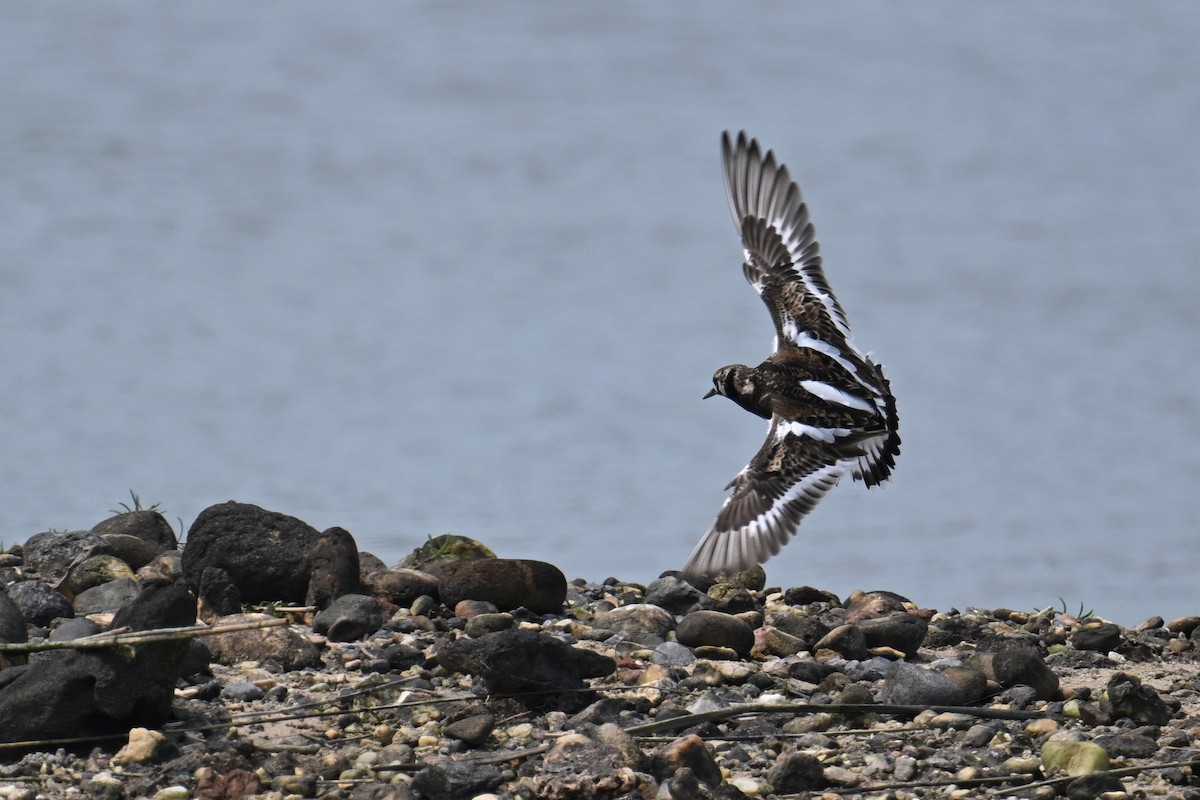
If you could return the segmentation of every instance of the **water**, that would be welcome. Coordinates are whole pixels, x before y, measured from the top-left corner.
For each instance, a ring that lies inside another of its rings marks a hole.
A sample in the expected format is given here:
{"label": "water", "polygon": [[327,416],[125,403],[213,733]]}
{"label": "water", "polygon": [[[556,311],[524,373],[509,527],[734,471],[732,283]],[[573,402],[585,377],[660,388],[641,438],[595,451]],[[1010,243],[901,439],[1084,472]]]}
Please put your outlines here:
{"label": "water", "polygon": [[740,251],[722,194],[717,145],[721,129],[745,127],[790,164],[812,207],[831,280],[863,344],[886,365],[899,401],[904,447],[892,483],[875,492],[848,483],[830,493],[767,571],[773,584],[899,590],[928,607],[1082,605],[1123,623],[1200,611],[1192,558],[1200,529],[1198,399],[1200,269],[1200,92],[1199,10],[1191,4],[814,4],[529,4],[5,4],[0,43],[0,175],[0,539],[11,544],[43,529],[91,527],[134,490],[186,527],[206,505],[234,498],[353,532],[361,545],[391,562],[435,532],[479,536],[502,555],[550,559],[572,577],[646,579],[680,565],[724,498],[721,489],[760,445],[765,425],[724,400],[700,401],[715,367],[767,355],[770,322],[739,272]]}

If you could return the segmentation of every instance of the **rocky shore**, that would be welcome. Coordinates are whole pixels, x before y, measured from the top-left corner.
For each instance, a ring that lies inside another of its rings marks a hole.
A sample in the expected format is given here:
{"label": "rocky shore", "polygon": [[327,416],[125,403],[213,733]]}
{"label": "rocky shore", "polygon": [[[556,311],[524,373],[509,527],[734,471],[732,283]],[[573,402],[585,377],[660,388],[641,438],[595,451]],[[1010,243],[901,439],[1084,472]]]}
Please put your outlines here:
{"label": "rocky shore", "polygon": [[456,800],[463,798],[804,798],[1149,797],[1200,800],[1200,699],[1200,616],[1121,627],[1080,610],[928,609],[890,592],[872,591],[841,598],[812,587],[769,587],[760,569],[712,586],[693,586],[670,572],[646,586],[613,579],[569,581],[547,562],[497,558],[481,543],[453,536],[435,537],[391,568],[356,547],[351,534],[337,527],[320,533],[296,518],[231,501],[203,511],[180,546],[169,524],[153,510],[114,515],[88,531],[40,533],[0,556],[0,800],[44,798],[310,798]]}

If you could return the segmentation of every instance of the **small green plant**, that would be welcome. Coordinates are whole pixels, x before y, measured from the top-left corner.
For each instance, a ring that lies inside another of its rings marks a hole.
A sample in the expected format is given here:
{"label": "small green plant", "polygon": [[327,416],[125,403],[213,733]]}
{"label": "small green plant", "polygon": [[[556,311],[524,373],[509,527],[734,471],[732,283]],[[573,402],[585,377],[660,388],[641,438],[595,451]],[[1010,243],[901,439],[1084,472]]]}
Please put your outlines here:
{"label": "small green plant", "polygon": [[138,511],[159,511],[161,505],[157,502],[149,506],[143,506],[139,496],[133,490],[129,490],[132,501],[132,506],[125,502],[119,502],[120,509],[109,509],[110,513],[115,514],[130,513]]}
{"label": "small green plant", "polygon": [[1076,620],[1081,621],[1087,620],[1094,615],[1094,609],[1086,609],[1081,601],[1078,612],[1073,614],[1069,612],[1065,599],[1060,596],[1058,609],[1053,605],[1040,609],[1035,609],[1034,613],[1040,616],[1056,616],[1071,617]]}

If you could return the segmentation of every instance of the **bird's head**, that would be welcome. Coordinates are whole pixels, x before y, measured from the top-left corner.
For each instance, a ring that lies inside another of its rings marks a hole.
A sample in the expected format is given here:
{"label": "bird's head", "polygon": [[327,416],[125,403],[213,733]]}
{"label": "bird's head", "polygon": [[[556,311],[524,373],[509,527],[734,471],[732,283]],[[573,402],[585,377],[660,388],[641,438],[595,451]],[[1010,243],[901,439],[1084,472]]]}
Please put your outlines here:
{"label": "bird's head", "polygon": [[713,376],[713,387],[704,395],[705,399],[717,395],[733,398],[754,393],[755,388],[750,374],[751,370],[743,365],[730,365],[718,369]]}

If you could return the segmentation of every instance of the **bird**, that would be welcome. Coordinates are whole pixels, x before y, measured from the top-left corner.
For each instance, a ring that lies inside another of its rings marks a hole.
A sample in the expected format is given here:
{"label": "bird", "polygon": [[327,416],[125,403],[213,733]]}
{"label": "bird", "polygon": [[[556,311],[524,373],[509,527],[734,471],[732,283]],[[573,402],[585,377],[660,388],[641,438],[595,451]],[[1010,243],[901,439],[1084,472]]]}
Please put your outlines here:
{"label": "bird", "polygon": [[743,274],[765,303],[775,328],[774,351],[759,366],[729,365],[716,370],[706,398],[720,395],[770,422],[766,439],[756,454],[725,488],[730,491],[712,524],[688,558],[680,574],[693,582],[716,580],[764,563],[794,536],[802,520],[847,471],[870,488],[888,480],[900,450],[899,422],[894,397],[882,367],[856,346],[846,314],[829,286],[807,206],[786,166],[743,131],[734,140],[728,131],[721,134],[725,190],[744,251]]}

